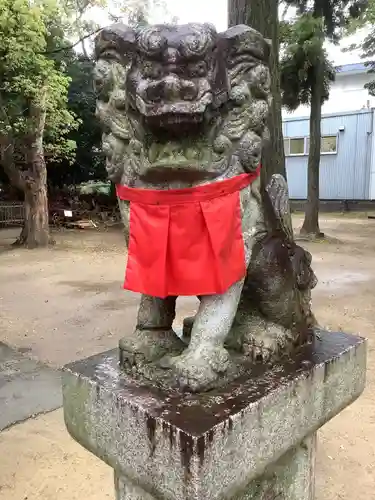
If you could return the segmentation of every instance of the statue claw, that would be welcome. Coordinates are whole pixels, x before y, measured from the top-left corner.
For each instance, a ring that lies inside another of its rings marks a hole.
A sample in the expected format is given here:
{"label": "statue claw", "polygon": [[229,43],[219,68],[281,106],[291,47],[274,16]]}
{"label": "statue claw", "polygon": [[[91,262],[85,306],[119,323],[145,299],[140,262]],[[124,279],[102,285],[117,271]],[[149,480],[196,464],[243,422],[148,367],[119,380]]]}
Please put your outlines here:
{"label": "statue claw", "polygon": [[185,347],[184,343],[180,340],[172,329],[168,330],[164,330],[152,329],[148,330],[136,329],[135,333],[130,337],[125,337],[121,339],[119,344],[120,350],[120,360],[122,365],[133,365],[137,363],[138,359],[142,359],[145,362],[151,362],[161,358],[166,354],[172,352],[181,352]]}
{"label": "statue claw", "polygon": [[224,373],[227,369],[229,361],[229,354],[223,347],[217,346],[201,346],[195,351],[187,350],[182,354],[178,356],[166,356],[161,360],[160,365],[165,368],[175,370],[180,387],[195,392],[209,389],[218,378],[220,374]]}

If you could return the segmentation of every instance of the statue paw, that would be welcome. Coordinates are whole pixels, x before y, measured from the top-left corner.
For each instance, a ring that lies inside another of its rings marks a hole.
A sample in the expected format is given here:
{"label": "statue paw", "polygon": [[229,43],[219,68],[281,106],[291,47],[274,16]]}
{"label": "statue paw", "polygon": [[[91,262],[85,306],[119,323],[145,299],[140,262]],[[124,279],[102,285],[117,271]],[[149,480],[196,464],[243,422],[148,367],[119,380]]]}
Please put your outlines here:
{"label": "statue paw", "polygon": [[255,362],[261,362],[266,363],[271,361],[280,356],[282,352],[285,352],[287,346],[291,336],[287,330],[274,324],[270,324],[265,326],[262,332],[255,335],[249,335],[244,339],[243,350],[244,354],[250,357]]}
{"label": "statue paw", "polygon": [[168,330],[148,329],[137,329],[131,336],[122,338],[119,343],[121,364],[133,366],[141,362],[151,362],[161,358],[169,353],[179,353],[187,346],[180,340],[172,329]]}
{"label": "statue paw", "polygon": [[270,361],[274,355],[274,351],[270,348],[262,345],[250,344],[246,344],[243,349],[245,354],[249,357],[255,362],[259,362],[266,363]]}
{"label": "statue paw", "polygon": [[229,359],[228,352],[223,347],[217,346],[199,346],[198,350],[186,350],[182,355],[173,357],[165,357],[160,363],[163,368],[167,368],[175,370],[180,387],[196,392],[202,390],[207,390],[211,388],[213,383],[217,380],[221,373],[225,373],[228,367]]}

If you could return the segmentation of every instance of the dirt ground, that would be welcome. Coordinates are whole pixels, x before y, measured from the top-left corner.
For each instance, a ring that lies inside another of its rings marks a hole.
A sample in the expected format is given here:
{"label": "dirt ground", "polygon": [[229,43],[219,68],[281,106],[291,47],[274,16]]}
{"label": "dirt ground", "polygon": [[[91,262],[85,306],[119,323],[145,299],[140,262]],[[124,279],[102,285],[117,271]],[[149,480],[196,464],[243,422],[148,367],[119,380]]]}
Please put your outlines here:
{"label": "dirt ground", "polygon": [[[9,244],[16,233],[12,230],[2,230],[0,234],[0,340],[56,367],[66,363],[116,346],[118,338],[123,335],[131,335],[136,316],[137,296],[121,289],[126,259],[121,231],[64,231],[56,235],[57,243],[53,249],[38,251],[10,249]],[[375,327],[375,221],[362,216],[334,216],[321,217],[321,229],[331,237],[328,242],[305,244],[313,254],[314,267],[320,281],[313,295],[315,313],[322,326],[359,334],[368,338],[368,379],[366,391],[359,400],[324,427],[321,432],[317,464],[317,500],[360,499],[375,498]],[[113,498],[111,473],[107,468],[70,439],[64,428],[61,410],[15,426],[0,434],[0,500],[70,500],[83,497],[87,500]],[[196,305],[195,299],[180,299],[177,322],[193,311]],[[296,226],[300,225],[302,219],[295,217]]]}

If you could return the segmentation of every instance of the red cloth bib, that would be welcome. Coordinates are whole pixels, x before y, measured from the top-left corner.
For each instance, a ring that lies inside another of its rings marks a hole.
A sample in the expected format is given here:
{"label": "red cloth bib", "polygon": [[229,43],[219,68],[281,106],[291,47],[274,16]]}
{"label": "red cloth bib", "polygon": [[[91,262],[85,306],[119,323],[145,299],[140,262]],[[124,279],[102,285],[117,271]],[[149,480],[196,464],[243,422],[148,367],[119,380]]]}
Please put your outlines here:
{"label": "red cloth bib", "polygon": [[130,217],[128,259],[124,288],[136,292],[162,298],[169,296],[189,296],[223,294],[230,286],[244,277],[246,273],[244,246],[242,232],[239,192],[259,176],[260,167],[256,172],[237,176],[230,179],[192,188],[169,190],[156,190],[132,188],[122,185],[117,185],[117,194],[120,199],[130,201]]}

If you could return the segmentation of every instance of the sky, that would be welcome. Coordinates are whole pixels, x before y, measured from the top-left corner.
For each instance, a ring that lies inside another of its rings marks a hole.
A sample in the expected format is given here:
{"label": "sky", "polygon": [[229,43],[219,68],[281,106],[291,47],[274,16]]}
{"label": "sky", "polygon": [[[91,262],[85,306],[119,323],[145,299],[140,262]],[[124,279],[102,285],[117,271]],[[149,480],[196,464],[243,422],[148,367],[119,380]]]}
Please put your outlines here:
{"label": "sky", "polygon": [[[227,26],[227,0],[165,0],[166,5],[168,10],[173,16],[177,16],[180,22],[210,22],[216,26],[219,31],[225,30]],[[327,48],[330,58],[335,65],[340,65],[353,63],[361,61],[359,52],[342,53],[342,48],[355,42],[361,39],[362,35],[356,35],[348,39],[344,40],[339,47],[327,44]]]}
{"label": "sky", "polygon": [[215,25],[219,31],[224,31],[227,26],[227,0],[166,0],[166,5],[168,10],[173,16],[177,16],[180,22],[209,22]]}
{"label": "sky", "polygon": [[[164,0],[165,6],[171,17],[177,16],[179,23],[198,22],[209,22],[215,25],[218,31],[222,31],[226,29],[227,25],[227,0]],[[357,50],[346,53],[342,51],[343,47],[359,42],[366,35],[362,32],[340,42],[340,46],[334,46],[331,44],[327,44],[327,48],[329,57],[335,66],[359,62],[361,61],[360,54]],[[151,21],[157,23],[165,21],[165,9],[154,9],[152,12]],[[103,11],[95,13],[94,17],[97,22],[103,24]],[[124,3],[124,0],[112,0],[118,4]],[[137,0],[129,0],[134,4]],[[152,3],[158,0],[148,0]]]}

